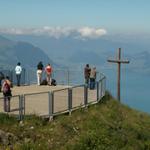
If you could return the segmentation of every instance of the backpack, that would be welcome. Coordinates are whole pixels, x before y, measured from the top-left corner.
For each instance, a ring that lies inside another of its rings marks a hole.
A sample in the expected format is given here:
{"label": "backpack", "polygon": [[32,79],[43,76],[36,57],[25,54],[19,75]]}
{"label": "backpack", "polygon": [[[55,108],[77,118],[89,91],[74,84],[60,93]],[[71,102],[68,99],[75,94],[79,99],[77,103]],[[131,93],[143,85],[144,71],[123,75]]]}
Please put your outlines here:
{"label": "backpack", "polygon": [[3,93],[9,93],[10,91],[10,85],[6,82],[5,81],[3,88]]}
{"label": "backpack", "polygon": [[54,79],[52,79],[51,84],[52,86],[56,86],[57,84],[56,80]]}
{"label": "backpack", "polygon": [[40,85],[47,85],[48,84],[46,79],[44,79],[41,83]]}

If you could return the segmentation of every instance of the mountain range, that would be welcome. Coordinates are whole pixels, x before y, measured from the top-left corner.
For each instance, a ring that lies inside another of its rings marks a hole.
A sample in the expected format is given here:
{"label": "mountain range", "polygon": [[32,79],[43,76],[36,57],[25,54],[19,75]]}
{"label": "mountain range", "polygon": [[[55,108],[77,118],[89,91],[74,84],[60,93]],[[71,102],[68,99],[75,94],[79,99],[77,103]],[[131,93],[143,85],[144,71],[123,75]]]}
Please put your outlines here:
{"label": "mountain range", "polygon": [[[52,63],[56,63],[60,65],[65,66],[72,68],[72,66],[76,66],[76,68],[80,68],[87,63],[98,66],[109,67],[107,61],[108,58],[116,58],[117,50],[120,46],[122,49],[122,59],[130,59],[130,64],[127,68],[133,71],[139,71],[143,72],[150,73],[150,51],[148,42],[140,40],[132,40],[125,38],[111,37],[106,36],[101,38],[95,39],[77,39],[72,36],[57,38],[43,35],[39,36],[33,35],[19,35],[5,34],[5,38],[0,37],[0,51],[5,51],[3,56],[0,57],[0,63],[6,55],[8,57],[13,55],[9,61],[11,61],[11,64],[15,64],[19,60],[28,66],[35,66],[40,59],[45,63],[49,62]],[[21,40],[23,42],[17,42]]]}
{"label": "mountain range", "polygon": [[52,60],[47,56],[44,51],[37,47],[27,42],[15,41],[9,39],[2,36],[0,36],[0,51],[1,55],[0,56],[0,67],[4,69],[9,68],[15,67],[14,66],[18,63],[16,62],[21,62],[24,68],[25,67],[29,68],[36,67],[37,63],[40,61],[41,61],[45,64],[49,63],[54,64]]}

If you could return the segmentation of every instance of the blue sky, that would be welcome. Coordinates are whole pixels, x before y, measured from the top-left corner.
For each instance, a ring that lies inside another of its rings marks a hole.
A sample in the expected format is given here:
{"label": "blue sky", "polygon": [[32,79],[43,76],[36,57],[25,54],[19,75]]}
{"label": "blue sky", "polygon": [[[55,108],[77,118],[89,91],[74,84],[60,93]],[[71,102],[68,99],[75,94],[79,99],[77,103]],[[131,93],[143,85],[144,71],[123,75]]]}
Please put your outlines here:
{"label": "blue sky", "polygon": [[150,33],[150,0],[0,0],[0,28],[12,28],[10,27],[19,28],[31,28],[47,26],[59,26],[63,27],[67,26],[72,27],[78,27],[87,26],[94,27],[103,28],[110,32],[146,33]]}

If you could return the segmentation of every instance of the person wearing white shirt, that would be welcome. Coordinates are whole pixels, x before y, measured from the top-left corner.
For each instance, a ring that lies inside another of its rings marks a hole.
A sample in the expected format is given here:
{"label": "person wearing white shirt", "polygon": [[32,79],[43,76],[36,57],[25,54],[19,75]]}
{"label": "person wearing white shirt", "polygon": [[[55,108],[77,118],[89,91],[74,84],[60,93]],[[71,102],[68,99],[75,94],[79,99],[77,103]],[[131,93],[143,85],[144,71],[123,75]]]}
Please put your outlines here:
{"label": "person wearing white shirt", "polygon": [[21,75],[22,69],[21,64],[22,63],[18,62],[16,68],[15,66],[15,70],[17,81],[17,86],[20,86]]}

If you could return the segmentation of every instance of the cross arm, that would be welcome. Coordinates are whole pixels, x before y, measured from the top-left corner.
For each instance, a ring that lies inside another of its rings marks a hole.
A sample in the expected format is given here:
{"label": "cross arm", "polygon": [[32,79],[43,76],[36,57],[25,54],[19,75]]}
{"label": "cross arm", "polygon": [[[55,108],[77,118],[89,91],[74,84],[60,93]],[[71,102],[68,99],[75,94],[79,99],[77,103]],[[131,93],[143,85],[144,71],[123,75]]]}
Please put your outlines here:
{"label": "cross arm", "polygon": [[126,64],[130,62],[127,60],[112,60],[108,59],[107,61],[113,63],[126,63]]}

